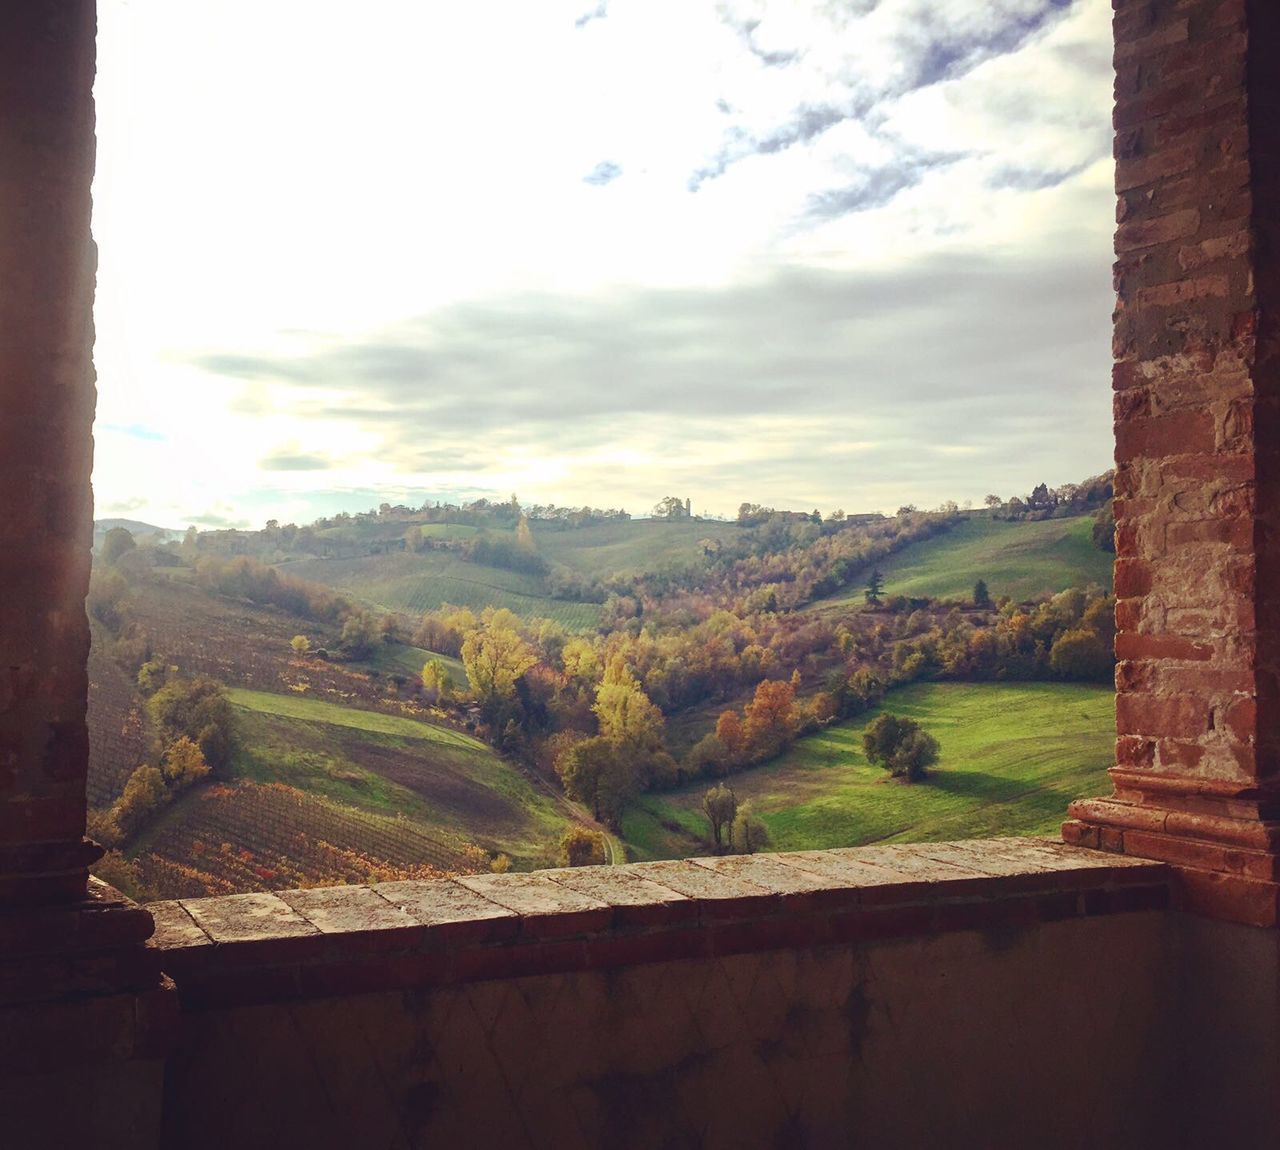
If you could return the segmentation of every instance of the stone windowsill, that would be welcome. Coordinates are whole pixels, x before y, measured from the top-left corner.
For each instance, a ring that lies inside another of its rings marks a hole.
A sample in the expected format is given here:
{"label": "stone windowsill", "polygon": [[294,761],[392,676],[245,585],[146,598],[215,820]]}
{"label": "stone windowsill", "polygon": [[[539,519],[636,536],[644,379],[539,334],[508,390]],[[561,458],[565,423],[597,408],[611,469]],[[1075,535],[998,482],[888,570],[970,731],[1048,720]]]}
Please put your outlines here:
{"label": "stone windowsill", "polygon": [[1166,865],[1074,848],[1052,840],[1020,838],[701,859],[239,895],[150,904],[157,928],[151,942],[188,1009],[416,988],[461,982],[788,948],[823,946],[962,930],[1000,931],[1084,916],[1165,909],[1170,901]]}

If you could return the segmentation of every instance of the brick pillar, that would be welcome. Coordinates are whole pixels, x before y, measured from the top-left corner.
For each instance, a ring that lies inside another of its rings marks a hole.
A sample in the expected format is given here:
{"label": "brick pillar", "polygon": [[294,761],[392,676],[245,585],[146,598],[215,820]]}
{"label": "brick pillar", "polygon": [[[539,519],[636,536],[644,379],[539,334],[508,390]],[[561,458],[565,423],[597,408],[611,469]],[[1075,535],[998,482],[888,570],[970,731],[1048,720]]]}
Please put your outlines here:
{"label": "brick pillar", "polygon": [[1280,913],[1280,689],[1280,198],[1280,5],[1273,0],[1115,0],[1117,210],[1114,398],[1116,426],[1117,755],[1112,798],[1074,803],[1062,834],[1071,841],[1176,864],[1184,905],[1218,917],[1270,926]]}
{"label": "brick pillar", "polygon": [[137,1148],[158,1145],[163,1063],[177,1024],[175,994],[161,982],[157,953],[144,944],[154,927],[150,914],[87,875],[87,866],[102,852],[84,838],[88,755],[86,718],[89,633],[85,609],[92,529],[93,316],[95,252],[89,228],[95,147],[93,95],[96,25],[95,0],[0,0],[0,1037],[0,1141],[23,1147],[87,1145]]}
{"label": "brick pillar", "polygon": [[90,233],[90,188],[94,167],[95,10],[91,0],[24,0],[0,5],[0,382],[0,692],[0,905],[76,899],[84,894],[88,866],[101,851],[84,840],[88,751],[86,719],[88,630],[84,607],[92,532],[91,433],[95,396],[92,359],[95,252]]}

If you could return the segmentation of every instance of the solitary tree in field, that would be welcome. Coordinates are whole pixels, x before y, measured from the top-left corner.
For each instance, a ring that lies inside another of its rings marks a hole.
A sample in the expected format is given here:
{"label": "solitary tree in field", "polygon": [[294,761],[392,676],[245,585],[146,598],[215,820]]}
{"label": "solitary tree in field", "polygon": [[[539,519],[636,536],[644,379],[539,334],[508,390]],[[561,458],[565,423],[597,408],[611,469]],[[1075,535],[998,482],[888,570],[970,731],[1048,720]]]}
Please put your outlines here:
{"label": "solitary tree in field", "polygon": [[310,641],[306,636],[299,634],[291,638],[290,645],[295,654],[302,656],[306,655],[310,649]]}
{"label": "solitary tree in field", "polygon": [[984,608],[991,606],[991,599],[988,587],[984,580],[978,579],[974,585],[973,596],[973,600],[975,607]]}
{"label": "solitary tree in field", "polygon": [[864,594],[867,604],[871,606],[878,606],[881,602],[884,584],[884,578],[882,572],[876,567],[869,577]]}
{"label": "solitary tree in field", "polygon": [[938,741],[928,734],[912,719],[884,712],[868,727],[863,736],[864,753],[870,762],[887,770],[895,777],[905,778],[910,783],[923,778],[928,768],[938,760],[940,749]]}
{"label": "solitary tree in field", "polygon": [[734,790],[721,782],[705,792],[702,802],[703,810],[710,822],[714,846],[717,852],[721,851],[725,845],[725,828],[729,830],[727,845],[732,846],[733,822],[738,810],[738,804]]}

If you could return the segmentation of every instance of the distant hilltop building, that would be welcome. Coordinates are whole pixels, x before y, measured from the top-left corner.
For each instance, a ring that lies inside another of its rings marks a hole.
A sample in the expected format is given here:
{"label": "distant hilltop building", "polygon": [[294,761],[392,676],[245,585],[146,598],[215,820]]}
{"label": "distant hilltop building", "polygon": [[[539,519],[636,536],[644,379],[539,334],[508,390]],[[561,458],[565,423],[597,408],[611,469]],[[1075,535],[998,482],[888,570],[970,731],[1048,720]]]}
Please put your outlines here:
{"label": "distant hilltop building", "polygon": [[653,518],[673,520],[685,520],[693,518],[692,513],[691,499],[687,497],[682,501],[679,497],[669,496],[659,501],[655,506],[653,512]]}

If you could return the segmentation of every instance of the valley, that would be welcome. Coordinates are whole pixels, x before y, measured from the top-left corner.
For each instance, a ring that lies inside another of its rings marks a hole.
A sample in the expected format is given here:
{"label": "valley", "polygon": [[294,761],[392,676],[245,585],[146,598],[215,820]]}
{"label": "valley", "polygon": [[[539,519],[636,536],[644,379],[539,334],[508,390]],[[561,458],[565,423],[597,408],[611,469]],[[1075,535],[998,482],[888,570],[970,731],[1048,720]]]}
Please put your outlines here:
{"label": "valley", "polygon": [[[1094,503],[1037,518],[1005,519],[954,509],[828,520],[745,505],[738,521],[629,519],[599,512],[546,522],[498,505],[447,510],[387,509],[306,528],[154,535],[139,545],[102,533],[92,594],[90,830],[112,847],[99,872],[142,899],[564,864],[678,857],[714,849],[702,798],[722,783],[754,820],[749,849],[791,850],[878,842],[1051,832],[1070,799],[1102,788],[1111,758],[1109,555],[1093,546]],[[941,743],[941,758],[923,782],[907,786],[865,760],[861,734],[881,712],[912,718]],[[203,750],[209,729],[161,718],[160,698],[198,685],[220,698],[226,760],[179,773],[174,742],[188,736]]]}

